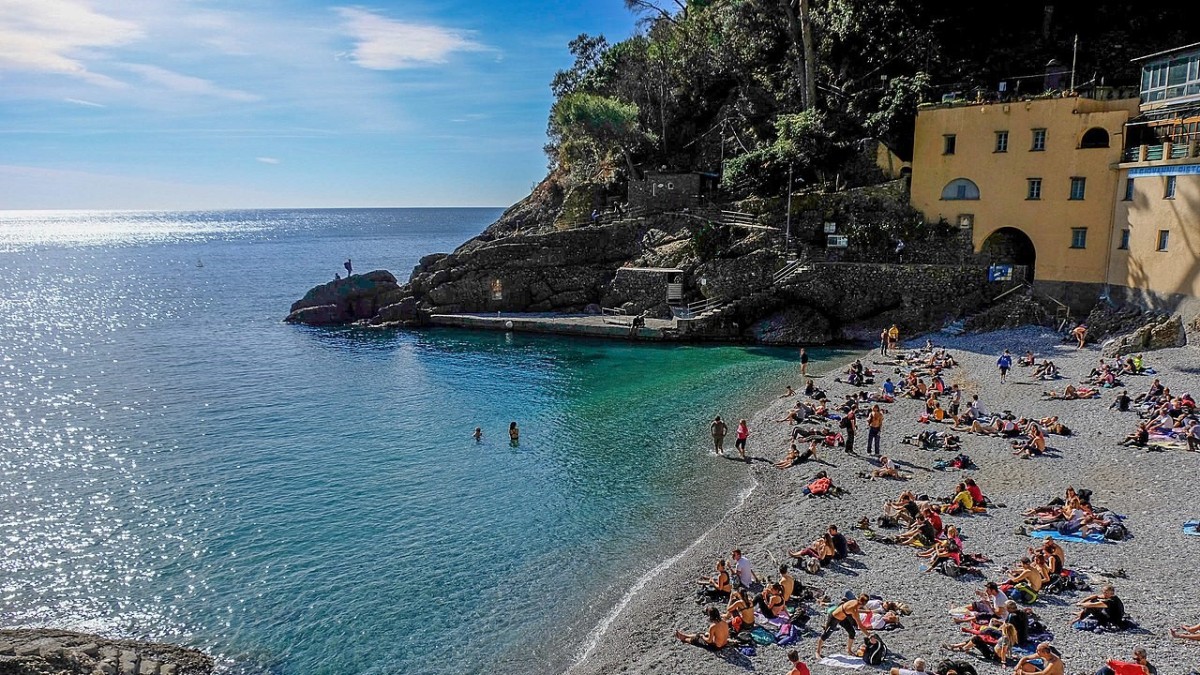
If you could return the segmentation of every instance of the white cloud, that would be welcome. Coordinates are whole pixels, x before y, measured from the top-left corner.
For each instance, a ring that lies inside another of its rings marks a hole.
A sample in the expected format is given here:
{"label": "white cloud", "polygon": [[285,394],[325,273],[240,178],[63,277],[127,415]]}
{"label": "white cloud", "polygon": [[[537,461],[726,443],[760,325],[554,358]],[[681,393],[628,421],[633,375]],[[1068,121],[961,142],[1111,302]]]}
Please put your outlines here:
{"label": "white cloud", "polygon": [[280,160],[278,158],[268,157],[256,157],[256,161],[262,163],[271,165],[275,165],[280,164]]}
{"label": "white cloud", "polygon": [[0,0],[0,70],[62,74],[76,77],[94,84],[112,87],[121,86],[120,82],[89,70],[81,59],[91,50],[128,44],[141,38],[143,34],[138,24],[98,13],[84,0]]}
{"label": "white cloud", "polygon": [[90,101],[68,97],[63,99],[66,102],[86,107],[103,108],[108,107],[102,104]]}
{"label": "white cloud", "polygon": [[488,48],[472,39],[470,32],[450,29],[434,25],[402,22],[359,8],[341,7],[336,10],[343,19],[343,29],[357,42],[350,55],[354,63],[364,68],[376,70],[394,70],[446,62],[452,53],[486,51]]}
{"label": "white cloud", "polygon": [[246,102],[261,100],[260,96],[243,91],[223,88],[208,80],[179,73],[155,66],[140,64],[124,64],[124,68],[141,76],[146,81],[175,92]]}

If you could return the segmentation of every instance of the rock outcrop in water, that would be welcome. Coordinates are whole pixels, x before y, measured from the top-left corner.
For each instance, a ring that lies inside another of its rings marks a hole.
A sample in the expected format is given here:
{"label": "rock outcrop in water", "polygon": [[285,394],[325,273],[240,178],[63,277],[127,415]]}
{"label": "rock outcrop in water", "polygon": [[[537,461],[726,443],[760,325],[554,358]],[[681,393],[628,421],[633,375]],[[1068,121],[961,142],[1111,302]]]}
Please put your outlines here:
{"label": "rock outcrop in water", "polygon": [[353,275],[317,286],[308,291],[303,298],[292,304],[285,322],[312,325],[341,325],[371,318],[388,306],[402,301],[406,294],[399,291],[397,280],[389,271],[377,270],[365,274]]}
{"label": "rock outcrop in water", "polygon": [[213,658],[194,649],[165,644],[123,640],[112,640],[88,634],[47,629],[0,630],[0,673],[7,675],[212,675],[214,668]]}

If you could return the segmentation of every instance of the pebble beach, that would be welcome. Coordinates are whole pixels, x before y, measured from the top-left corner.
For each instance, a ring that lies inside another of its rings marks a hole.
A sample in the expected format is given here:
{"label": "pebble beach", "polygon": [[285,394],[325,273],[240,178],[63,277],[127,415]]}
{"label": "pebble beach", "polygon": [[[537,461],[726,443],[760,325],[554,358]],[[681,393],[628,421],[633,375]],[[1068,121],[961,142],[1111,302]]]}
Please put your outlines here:
{"label": "pebble beach", "polygon": [[[1041,392],[1080,383],[1101,356],[1095,344],[1079,351],[1045,328],[1023,329],[952,337],[933,334],[934,346],[947,348],[960,364],[944,374],[947,384],[959,384],[967,402],[974,393],[994,412],[1010,410],[1018,417],[1058,416],[1074,433],[1070,437],[1050,436],[1048,455],[1031,459],[1016,458],[1004,438],[962,434],[962,450],[975,462],[975,470],[934,470],[934,461],[951,459],[955,452],[923,450],[900,440],[931,428],[949,432],[950,426],[920,424],[923,401],[903,398],[887,405],[881,451],[895,460],[909,480],[868,480],[859,476],[875,466],[865,454],[865,425],[861,420],[855,456],[836,448],[825,449],[819,460],[780,471],[773,466],[787,451],[791,426],[777,422],[797,399],[782,398],[750,417],[749,466],[755,488],[715,526],[696,524],[698,539],[688,550],[656,567],[650,560],[635,592],[598,632],[570,673],[580,675],[599,673],[787,673],[786,647],[760,646],[753,657],[728,648],[716,654],[675,641],[673,631],[703,632],[706,622],[694,597],[697,578],[710,575],[715,561],[739,547],[752,562],[759,577],[774,576],[779,563],[834,524],[861,544],[863,551],[812,575],[794,569],[798,581],[837,599],[849,590],[907,603],[913,610],[900,629],[882,632],[891,659],[877,670],[869,667],[856,672],[882,672],[921,656],[932,666],[943,658],[969,659],[981,673],[1008,673],[1012,669],[941,649],[941,644],[965,639],[948,611],[971,601],[986,580],[1003,581],[1005,569],[1039,541],[1017,533],[1027,510],[1062,496],[1068,486],[1093,490],[1092,503],[1125,515],[1131,537],[1118,543],[1091,544],[1062,541],[1068,568],[1090,570],[1092,593],[1111,582],[1139,630],[1100,634],[1072,629],[1073,604],[1089,592],[1073,591],[1040,599],[1032,608],[1050,630],[1069,674],[1093,673],[1110,658],[1128,660],[1135,647],[1144,647],[1160,675],[1187,674],[1200,666],[1200,645],[1169,637],[1171,627],[1200,622],[1200,604],[1193,589],[1200,538],[1183,534],[1182,523],[1200,516],[1194,497],[1200,455],[1176,448],[1160,451],[1122,447],[1117,443],[1136,426],[1138,416],[1108,409],[1119,388],[1087,400],[1042,400]],[[967,475],[974,478],[991,501],[1006,505],[983,514],[944,517],[963,532],[965,552],[984,554],[993,561],[982,568],[985,576],[954,579],[938,573],[921,573],[924,561],[911,548],[868,541],[854,526],[863,516],[875,520],[885,499],[894,499],[905,489],[935,497],[946,495]],[[1146,353],[1146,363],[1174,393],[1200,392],[1200,352],[1191,346]],[[1006,348],[1016,357],[1028,350],[1059,365],[1064,378],[1048,382],[1033,380],[1029,368],[1014,368],[1005,384],[1000,383],[995,359]],[[854,672],[817,664],[813,650],[824,617],[814,615],[795,648],[814,673]],[[840,363],[814,364],[819,384],[834,402],[860,389],[834,381],[852,358]],[[800,491],[822,469],[848,493],[837,498],[808,499]],[[1147,390],[1154,376],[1126,376],[1123,381],[1131,396]],[[860,354],[864,364],[898,380],[891,367],[874,364],[884,358],[874,350]],[[826,656],[844,650],[844,633],[839,632],[826,643]],[[740,461],[699,452],[694,462]],[[750,411],[713,411],[734,420]],[[902,345],[913,349],[925,343],[924,335]],[[803,383],[797,371],[794,385],[799,392]],[[1104,576],[1121,569],[1125,576]]]}

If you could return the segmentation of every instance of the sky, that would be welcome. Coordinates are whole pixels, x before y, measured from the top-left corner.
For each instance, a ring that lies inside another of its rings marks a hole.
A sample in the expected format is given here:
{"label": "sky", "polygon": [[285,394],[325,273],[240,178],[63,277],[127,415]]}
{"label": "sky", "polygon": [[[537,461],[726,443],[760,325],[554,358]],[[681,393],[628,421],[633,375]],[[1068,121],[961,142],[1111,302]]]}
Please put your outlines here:
{"label": "sky", "polygon": [[201,209],[286,207],[503,206],[521,199],[546,172],[545,133],[553,73],[572,64],[567,43],[582,31],[620,41],[636,29],[621,0],[382,0],[368,4],[291,0],[0,0],[0,209]]}

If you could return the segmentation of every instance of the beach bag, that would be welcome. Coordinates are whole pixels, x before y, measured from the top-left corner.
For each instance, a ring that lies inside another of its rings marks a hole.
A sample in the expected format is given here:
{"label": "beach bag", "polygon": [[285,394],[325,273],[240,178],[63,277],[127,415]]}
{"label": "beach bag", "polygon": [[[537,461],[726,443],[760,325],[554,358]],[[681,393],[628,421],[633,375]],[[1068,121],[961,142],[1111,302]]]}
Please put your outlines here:
{"label": "beach bag", "polygon": [[804,571],[809,574],[814,575],[819,573],[821,568],[819,560],[812,557],[807,557],[803,560],[802,564]]}
{"label": "beach bag", "polygon": [[1123,541],[1128,535],[1126,527],[1120,523],[1113,523],[1106,528],[1104,537],[1107,539],[1117,541]]}
{"label": "beach bag", "polygon": [[887,650],[882,640],[876,637],[874,642],[868,642],[864,647],[864,651],[862,657],[863,662],[869,665],[880,665],[886,656]]}

